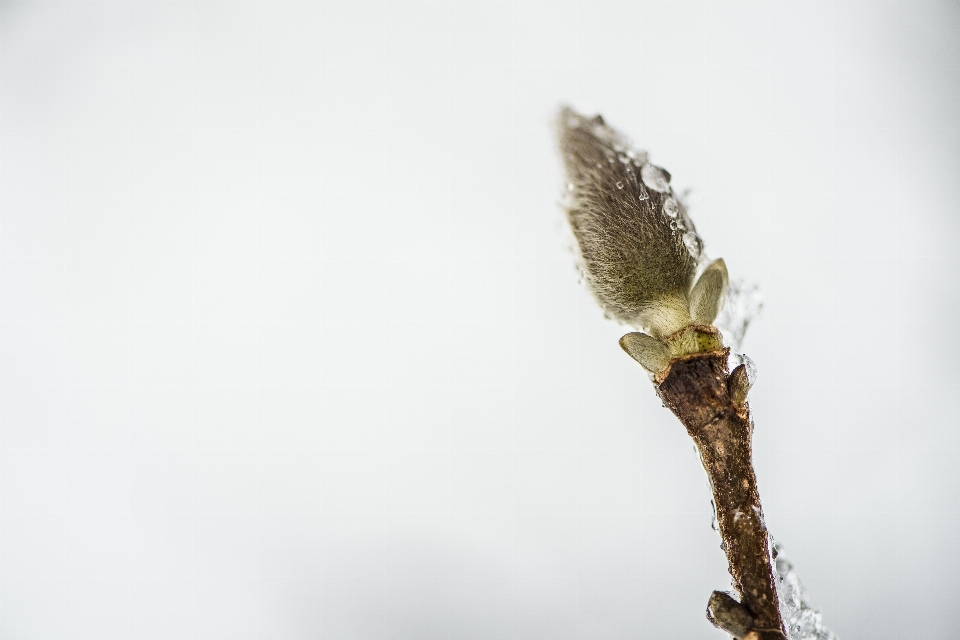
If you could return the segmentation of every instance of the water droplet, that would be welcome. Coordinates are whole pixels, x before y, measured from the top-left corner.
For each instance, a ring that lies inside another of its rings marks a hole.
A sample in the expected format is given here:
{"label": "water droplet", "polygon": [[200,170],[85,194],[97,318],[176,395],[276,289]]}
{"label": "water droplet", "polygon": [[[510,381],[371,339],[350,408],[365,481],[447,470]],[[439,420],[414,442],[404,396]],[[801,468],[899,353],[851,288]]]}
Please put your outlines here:
{"label": "water droplet", "polygon": [[601,169],[603,168],[603,164],[601,163],[597,163],[596,167]]}
{"label": "water droplet", "polygon": [[685,246],[690,254],[694,259],[699,258],[701,251],[701,242],[698,236],[692,232],[688,232],[684,234],[683,241]]}
{"label": "water droplet", "polygon": [[619,181],[615,183],[617,184],[616,185],[617,189],[623,189],[624,185],[623,182]]}
{"label": "water droplet", "polygon": [[663,204],[663,212],[671,218],[677,218],[679,211],[679,206],[677,200],[671,196],[666,199]]}
{"label": "water droplet", "polygon": [[569,118],[566,123],[568,128],[578,128],[582,122],[579,117],[574,116]]}
{"label": "water droplet", "polygon": [[673,230],[677,230],[678,226],[678,225],[677,221],[673,220],[671,220],[669,224],[670,228]]}
{"label": "water droplet", "polygon": [[660,193],[665,193],[669,192],[670,188],[669,184],[670,180],[670,175],[663,169],[651,164],[645,164],[641,169],[641,177],[645,185],[649,188]]}
{"label": "water droplet", "polygon": [[742,362],[746,369],[748,381],[751,387],[755,384],[757,377],[757,368],[753,360],[744,354],[739,354]]}
{"label": "water droplet", "polygon": [[646,191],[641,189],[640,193],[638,196],[638,200],[643,201],[649,200],[649,196],[646,192]]}
{"label": "water droplet", "polygon": [[572,183],[567,183],[566,187],[568,191],[573,191],[574,189],[574,184]]}
{"label": "water droplet", "polygon": [[618,159],[621,163],[625,164],[629,164],[631,160],[630,159],[627,155],[621,154],[619,156],[618,154]]}

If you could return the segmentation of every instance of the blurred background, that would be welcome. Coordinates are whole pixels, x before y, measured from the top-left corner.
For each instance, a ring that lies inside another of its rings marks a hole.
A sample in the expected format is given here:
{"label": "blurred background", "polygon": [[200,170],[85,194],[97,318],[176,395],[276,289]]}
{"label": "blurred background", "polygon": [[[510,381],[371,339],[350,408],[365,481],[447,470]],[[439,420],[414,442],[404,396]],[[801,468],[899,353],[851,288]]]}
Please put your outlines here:
{"label": "blurred background", "polygon": [[68,638],[487,639],[723,638],[703,617],[709,593],[730,586],[703,471],[680,423],[662,406],[645,374],[616,344],[625,329],[605,320],[577,279],[558,204],[562,183],[550,124],[559,103],[602,114],[673,173],[675,189],[693,188],[692,214],[709,252],[763,291],[766,306],[742,345],[760,370],[754,391],[755,457],[768,526],[796,566],[825,622],[843,639],[957,638],[960,516],[957,314],[960,310],[960,6],[957,2],[781,3],[481,3],[5,2],[0,11],[0,630],[3,640]]}

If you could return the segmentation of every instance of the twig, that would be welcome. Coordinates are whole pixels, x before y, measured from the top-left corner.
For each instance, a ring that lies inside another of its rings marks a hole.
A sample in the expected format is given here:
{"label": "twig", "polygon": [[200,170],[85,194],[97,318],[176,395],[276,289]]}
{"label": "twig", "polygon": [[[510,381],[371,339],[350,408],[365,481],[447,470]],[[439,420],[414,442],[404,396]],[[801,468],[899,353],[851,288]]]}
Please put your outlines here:
{"label": "twig", "polygon": [[696,445],[712,487],[718,525],[739,601],[715,591],[708,606],[708,620],[742,640],[785,640],[768,537],[751,460],[752,424],[746,399],[751,382],[744,364],[728,373],[728,349],[713,324],[721,308],[728,281],[726,265],[719,259],[707,264],[701,240],[680,199],[673,192],[668,171],[649,163],[646,152],[634,150],[627,139],[598,116],[589,119],[565,107],[558,117],[558,137],[568,180],[564,205],[577,245],[583,277],[608,316],[644,331],[626,334],[620,341],[622,348],[652,374],[659,396],[683,423]]}
{"label": "twig", "polygon": [[769,544],[769,536],[764,522],[751,455],[752,424],[744,386],[746,375],[744,364],[737,367],[731,375],[727,371],[728,349],[683,356],[672,361],[667,369],[656,379],[658,395],[680,420],[695,443],[712,488],[718,526],[734,587],[741,597],[741,602],[752,619],[748,627],[728,625],[714,613],[713,622],[736,637],[767,640],[783,640],[785,631],[779,608]]}

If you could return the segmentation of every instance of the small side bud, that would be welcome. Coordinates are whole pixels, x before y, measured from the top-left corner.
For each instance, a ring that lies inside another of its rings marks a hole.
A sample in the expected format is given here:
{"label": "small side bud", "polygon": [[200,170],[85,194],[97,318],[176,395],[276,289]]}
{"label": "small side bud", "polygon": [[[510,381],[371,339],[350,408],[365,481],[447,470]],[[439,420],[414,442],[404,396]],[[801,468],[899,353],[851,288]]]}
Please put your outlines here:
{"label": "small side bud", "polygon": [[668,367],[671,357],[670,348],[664,343],[646,334],[638,332],[625,334],[618,342],[624,351],[644,367],[648,371],[654,374],[659,373]]}
{"label": "small side bud", "polygon": [[751,376],[750,376],[747,365],[741,364],[735,368],[728,378],[728,392],[732,402],[737,407],[743,406],[746,402],[747,396],[752,384]]}
{"label": "small side bud", "polygon": [[754,623],[753,617],[747,608],[728,594],[720,591],[714,591],[709,600],[707,610],[707,618],[712,624],[739,639],[745,638],[750,632]]}
{"label": "small side bud", "polygon": [[703,325],[712,325],[720,311],[722,300],[728,284],[728,276],[726,267],[723,259],[717,259],[708,266],[697,281],[690,294],[690,312],[693,323]]}

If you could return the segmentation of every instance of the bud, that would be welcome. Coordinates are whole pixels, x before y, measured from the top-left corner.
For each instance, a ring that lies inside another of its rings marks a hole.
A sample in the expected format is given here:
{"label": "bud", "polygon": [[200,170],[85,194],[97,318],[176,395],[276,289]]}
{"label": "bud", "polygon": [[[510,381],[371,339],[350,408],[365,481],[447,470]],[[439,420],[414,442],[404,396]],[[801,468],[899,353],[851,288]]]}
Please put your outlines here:
{"label": "bud", "polygon": [[685,209],[670,186],[670,173],[648,162],[647,153],[633,149],[628,139],[607,125],[600,115],[589,119],[564,106],[560,112],[557,125],[560,150],[566,173],[568,191],[565,205],[568,219],[579,249],[580,267],[589,286],[604,311],[616,320],[644,331],[658,340],[694,323],[709,324],[716,316],[727,281],[726,270],[722,263],[703,272],[707,277],[702,286],[694,287],[694,279],[702,253],[702,243]]}
{"label": "bud", "polygon": [[735,638],[745,638],[749,633],[754,623],[753,617],[747,608],[727,593],[714,591],[709,599],[707,611],[707,619],[719,628],[729,633]]}

